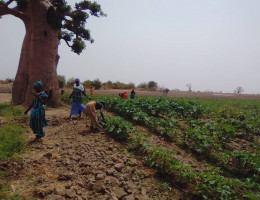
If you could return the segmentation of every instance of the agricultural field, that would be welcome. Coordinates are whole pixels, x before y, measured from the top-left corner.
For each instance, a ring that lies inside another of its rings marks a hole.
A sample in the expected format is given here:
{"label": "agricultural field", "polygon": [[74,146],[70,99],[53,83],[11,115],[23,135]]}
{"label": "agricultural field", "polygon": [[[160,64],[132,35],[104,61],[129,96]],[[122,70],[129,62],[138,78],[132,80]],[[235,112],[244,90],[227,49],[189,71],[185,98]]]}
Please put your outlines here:
{"label": "agricultural field", "polygon": [[[60,97],[64,106],[56,108],[46,107],[46,117],[51,126],[45,127],[46,135],[41,142],[34,142],[34,135],[29,127],[29,116],[23,115],[24,107],[12,107],[10,103],[0,104],[0,150],[0,183],[0,199],[15,199],[19,200],[30,199],[120,199],[124,200],[137,199],[165,200],[230,199],[259,199],[260,183],[259,175],[260,163],[259,153],[260,121],[260,101],[256,99],[184,98],[137,96],[135,100],[122,100],[116,95],[95,95],[91,97],[93,100],[106,102],[105,112],[106,124],[102,124],[103,128],[99,133],[89,130],[90,120],[87,115],[83,115],[83,119],[67,120],[70,110],[71,99],[67,93]],[[88,100],[83,96],[84,105]]]}
{"label": "agricultural field", "polygon": [[[122,100],[115,96],[94,96],[93,99],[105,102],[108,112],[106,117],[108,122],[104,125],[106,132],[112,137],[120,142],[127,143],[128,150],[134,152],[139,158],[144,160],[148,166],[156,170],[163,176],[168,177],[169,183],[180,189],[192,199],[259,199],[260,183],[259,172],[260,174],[260,118],[260,100],[220,99],[180,98],[144,97],[139,97],[134,100]],[[67,95],[62,97],[63,102],[68,102]]]}

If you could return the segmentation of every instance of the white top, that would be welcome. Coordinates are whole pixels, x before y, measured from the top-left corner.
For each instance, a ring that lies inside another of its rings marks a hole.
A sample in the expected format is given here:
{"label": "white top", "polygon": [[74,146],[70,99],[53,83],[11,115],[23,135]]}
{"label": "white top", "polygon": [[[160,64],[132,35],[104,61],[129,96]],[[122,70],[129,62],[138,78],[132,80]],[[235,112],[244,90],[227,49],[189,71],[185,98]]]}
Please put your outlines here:
{"label": "white top", "polygon": [[83,93],[84,89],[84,88],[82,84],[78,84],[80,85],[78,86],[75,84],[74,83],[73,88],[75,88],[80,89]]}

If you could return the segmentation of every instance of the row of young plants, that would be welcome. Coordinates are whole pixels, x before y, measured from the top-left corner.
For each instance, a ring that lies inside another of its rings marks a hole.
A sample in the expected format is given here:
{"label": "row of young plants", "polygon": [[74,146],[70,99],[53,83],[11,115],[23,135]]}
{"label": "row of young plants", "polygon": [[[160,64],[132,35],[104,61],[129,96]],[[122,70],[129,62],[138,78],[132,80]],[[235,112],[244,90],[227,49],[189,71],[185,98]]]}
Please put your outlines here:
{"label": "row of young plants", "polygon": [[106,103],[107,107],[110,111],[114,112],[123,117],[139,124],[145,126],[154,131],[155,131],[165,138],[177,140],[177,133],[181,132],[181,138],[178,142],[192,151],[208,159],[218,166],[234,175],[244,178],[249,177],[255,181],[259,181],[258,178],[260,162],[259,154],[246,151],[247,150],[239,150],[233,151],[225,148],[225,145],[232,137],[233,132],[231,132],[228,125],[219,127],[218,132],[214,130],[210,131],[202,128],[207,123],[192,119],[188,120],[188,127],[184,130],[181,131],[177,120],[173,119],[166,120],[161,118],[150,116],[135,105],[134,101],[120,101],[116,98],[105,97],[101,97]]}
{"label": "row of young plants", "polygon": [[134,101],[135,105],[139,107],[145,112],[146,112],[151,115],[157,116],[157,117],[161,115],[161,116],[174,117],[188,118],[197,119],[201,118],[206,111],[207,113],[207,111],[206,107],[205,107],[200,104],[196,102],[188,102],[184,101],[181,99],[169,99],[160,97],[158,98],[153,98],[142,97],[138,98]]}
{"label": "row of young plants", "polygon": [[243,112],[230,107],[225,106],[220,108],[211,107],[207,107],[197,102],[180,99],[162,98],[153,98],[141,97],[134,101],[134,104],[150,115],[157,116],[166,116],[170,118],[182,118],[186,120],[192,120],[207,119],[207,121],[212,121],[210,129],[216,129],[219,127],[215,127],[214,124],[223,125],[229,125],[233,131],[232,137],[236,137],[236,133],[240,132],[244,138],[252,140],[254,135],[260,135],[260,118],[255,113],[250,111],[246,112]]}
{"label": "row of young plants", "polygon": [[[176,141],[184,147],[208,159],[215,165],[236,176],[243,178],[249,177],[256,182],[259,181],[259,177],[260,161],[258,151],[252,153],[245,150],[239,150],[233,151],[229,149],[225,149],[225,144],[234,138],[235,130],[233,127],[228,124],[219,124],[209,119],[202,121],[198,119],[187,117],[185,122],[181,122],[173,118],[165,119],[152,116],[145,112],[138,105],[142,101],[147,101],[142,98],[134,101],[130,100],[126,101],[122,101],[115,97],[99,96],[95,96],[95,99],[105,101],[106,103],[106,108],[113,112],[114,112],[121,116],[134,122],[147,127],[153,131],[168,139],[171,139]],[[157,102],[157,107],[165,99],[159,98],[160,102]],[[152,98],[145,98],[151,101],[151,102],[157,99]],[[193,113],[190,111],[185,111],[185,113]],[[194,108],[190,110],[200,110]],[[156,112],[159,114],[164,114],[161,112]],[[146,107],[149,103],[145,103]],[[156,105],[152,104],[152,108]],[[180,105],[183,102],[179,102]],[[204,107],[203,110],[207,110]]]}
{"label": "row of young plants", "polygon": [[259,199],[260,197],[259,191],[260,187],[259,185],[247,178],[244,183],[238,179],[232,178],[226,178],[209,169],[203,172],[197,172],[189,165],[182,163],[172,155],[177,152],[163,149],[161,145],[153,145],[149,144],[147,138],[142,133],[135,131],[132,125],[119,117],[110,117],[106,116],[107,123],[103,125],[107,133],[116,140],[126,142],[129,149],[144,159],[149,166],[155,169],[162,174],[167,175],[173,183],[177,184],[185,190],[188,191],[187,198],[194,199]]}

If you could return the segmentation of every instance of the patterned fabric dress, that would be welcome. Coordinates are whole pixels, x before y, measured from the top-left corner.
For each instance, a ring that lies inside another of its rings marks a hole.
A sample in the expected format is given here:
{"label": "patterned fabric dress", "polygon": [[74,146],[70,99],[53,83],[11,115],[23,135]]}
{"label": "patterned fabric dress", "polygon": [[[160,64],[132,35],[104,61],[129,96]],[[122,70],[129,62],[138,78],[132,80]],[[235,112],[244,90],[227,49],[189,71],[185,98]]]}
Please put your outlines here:
{"label": "patterned fabric dress", "polygon": [[87,112],[89,113],[91,120],[91,126],[93,126],[93,128],[100,128],[100,126],[98,124],[98,120],[97,115],[95,110],[96,102],[97,101],[92,101],[88,103],[87,102],[86,108],[87,106]]}
{"label": "patterned fabric dress", "polygon": [[72,105],[70,115],[77,115],[81,112],[83,112],[87,109],[86,108],[82,103],[82,92],[84,91],[84,87],[80,84],[78,87],[75,83],[73,87],[72,100]]}
{"label": "patterned fabric dress", "polygon": [[39,96],[42,100],[47,100],[47,96],[44,92],[40,92],[38,97],[35,97],[33,101],[33,106],[32,111],[30,117],[30,127],[33,131],[38,137],[43,137],[45,134],[45,130],[44,132],[43,127],[48,126],[50,126],[49,125],[45,118],[45,113],[44,106],[41,102],[39,98]]}

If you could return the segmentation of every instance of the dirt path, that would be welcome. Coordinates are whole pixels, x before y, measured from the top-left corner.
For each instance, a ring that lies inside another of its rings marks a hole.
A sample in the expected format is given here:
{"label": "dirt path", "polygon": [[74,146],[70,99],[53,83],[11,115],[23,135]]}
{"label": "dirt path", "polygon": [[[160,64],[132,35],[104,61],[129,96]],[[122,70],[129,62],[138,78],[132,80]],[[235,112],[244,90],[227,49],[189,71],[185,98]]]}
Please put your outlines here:
{"label": "dirt path", "polygon": [[91,199],[95,200],[102,199],[113,200],[120,199],[125,200],[144,199],[181,199],[182,194],[176,189],[169,186],[162,181],[154,171],[145,167],[143,162],[139,160],[126,151],[124,145],[118,143],[112,139],[103,132],[97,133],[90,132],[86,127],[86,119],[80,120],[67,120],[69,108],[61,108],[57,109],[47,109],[46,114],[47,118],[52,126],[46,127],[46,135],[41,142],[32,142],[35,137],[29,129],[26,137],[29,143],[28,147],[21,160],[8,163],[0,163],[0,169],[8,172],[11,176],[5,179],[10,182],[12,193],[17,193],[23,199],[35,198],[52,200],[67,199]]}
{"label": "dirt path", "polygon": [[0,93],[0,103],[6,103],[10,102],[11,98],[11,94],[7,93]]}

